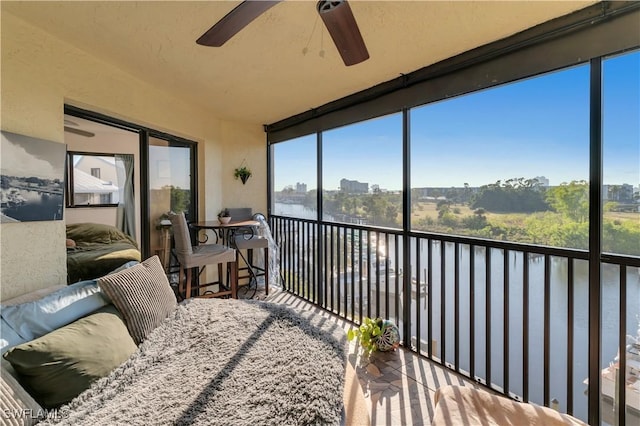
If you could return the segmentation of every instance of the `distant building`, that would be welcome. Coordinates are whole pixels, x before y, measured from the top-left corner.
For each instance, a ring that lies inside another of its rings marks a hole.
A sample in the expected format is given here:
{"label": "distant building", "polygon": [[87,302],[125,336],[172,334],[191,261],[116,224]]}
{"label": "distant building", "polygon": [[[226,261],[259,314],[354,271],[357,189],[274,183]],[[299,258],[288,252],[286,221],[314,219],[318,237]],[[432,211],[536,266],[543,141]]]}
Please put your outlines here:
{"label": "distant building", "polygon": [[630,184],[622,184],[621,187],[621,201],[630,202],[633,200],[634,193],[634,189],[632,185]]}
{"label": "distant building", "polygon": [[[450,192],[452,188],[440,187],[418,187],[416,188],[412,188],[412,194],[420,199],[430,201],[438,199],[439,200],[443,199],[445,200],[447,199],[446,195],[449,190]],[[470,187],[466,189],[471,193],[477,193],[479,188]]]}
{"label": "distant building", "polygon": [[74,168],[74,189],[73,194],[74,198],[73,203],[76,205],[117,204],[119,201],[119,190],[118,186],[114,185],[110,182],[105,181],[83,171],[83,170]]}
{"label": "distant building", "polygon": [[343,178],[340,182],[340,190],[347,193],[368,193],[369,189],[369,183],[363,183],[358,181],[345,179]]}
{"label": "distant building", "polygon": [[622,184],[620,185],[603,185],[602,190],[602,194],[603,200],[607,201],[611,201],[625,203],[632,203],[634,194],[634,187],[630,184]]}
{"label": "distant building", "polygon": [[119,201],[118,175],[115,157],[108,156],[84,155],[79,157],[79,159],[74,165],[73,179],[74,187],[74,205],[102,204],[117,204]]}
{"label": "distant building", "polygon": [[537,180],[540,184],[540,186],[545,187],[549,187],[549,179],[544,176],[538,176],[533,179]]}
{"label": "distant building", "polygon": [[117,184],[118,179],[117,174],[117,170],[115,161],[115,157],[107,156],[85,155],[87,156],[79,156],[79,160],[74,164],[74,168],[82,171],[96,178],[108,183]]}
{"label": "distant building", "polygon": [[307,191],[307,184],[297,182],[296,185],[295,192],[298,193],[306,193]]}

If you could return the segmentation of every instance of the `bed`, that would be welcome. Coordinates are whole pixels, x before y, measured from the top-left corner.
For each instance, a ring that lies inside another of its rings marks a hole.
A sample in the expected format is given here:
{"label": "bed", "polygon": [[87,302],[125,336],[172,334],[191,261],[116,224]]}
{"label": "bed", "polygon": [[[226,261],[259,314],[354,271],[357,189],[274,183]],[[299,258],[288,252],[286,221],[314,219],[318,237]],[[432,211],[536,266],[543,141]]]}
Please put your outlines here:
{"label": "bed", "polygon": [[[346,359],[345,330],[311,311],[296,311],[292,308],[264,301],[225,299],[193,299],[177,304],[158,258],[154,256],[125,270],[101,278],[96,282],[83,282],[64,287],[39,299],[6,308],[12,301],[5,302],[2,319],[16,335],[5,344],[0,389],[0,413],[18,413],[15,418],[5,415],[10,425],[23,425],[30,420],[42,420],[42,424],[93,425],[127,424],[144,426],[172,424],[216,426],[277,425],[369,425],[369,419],[356,375]],[[68,324],[70,312],[79,318]],[[17,320],[31,318],[29,325]],[[32,318],[35,311],[41,320]]]}
{"label": "bed", "polygon": [[94,223],[79,223],[66,225],[67,245],[67,280],[68,284],[101,277],[130,261],[141,261],[141,254],[135,240],[113,226]]}

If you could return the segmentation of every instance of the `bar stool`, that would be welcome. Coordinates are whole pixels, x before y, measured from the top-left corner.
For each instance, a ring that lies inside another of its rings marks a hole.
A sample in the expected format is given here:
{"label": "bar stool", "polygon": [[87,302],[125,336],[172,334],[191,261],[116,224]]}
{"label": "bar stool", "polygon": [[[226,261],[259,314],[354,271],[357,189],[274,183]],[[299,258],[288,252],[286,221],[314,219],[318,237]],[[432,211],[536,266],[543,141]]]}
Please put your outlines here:
{"label": "bar stool", "polygon": [[[265,294],[269,295],[269,275],[268,271],[269,259],[269,244],[268,239],[262,236],[258,235],[255,228],[250,228],[244,231],[238,232],[233,239],[233,245],[238,251],[239,256],[242,258],[246,266],[237,268],[240,271],[247,271],[247,275],[238,275],[238,280],[248,278],[249,280],[249,289],[253,281],[255,284],[254,296],[257,289],[258,277],[264,277],[265,289]],[[253,252],[254,249],[263,249],[264,257],[264,265],[260,266],[254,263]],[[253,214],[253,220],[257,220],[263,223],[264,217],[261,213]],[[242,250],[246,251],[246,258],[243,253]]]}
{"label": "bar stool", "polygon": [[[183,212],[170,216],[175,240],[175,253],[180,265],[179,278],[179,292],[184,295],[185,299],[192,297],[192,288],[198,290],[215,284],[219,286],[220,291],[214,293],[208,292],[196,297],[213,297],[230,296],[237,299],[238,266],[236,256],[236,250],[220,244],[208,244],[192,246],[188,225]],[[209,283],[193,285],[193,269],[197,268],[199,272],[201,267],[218,264],[218,281]],[[223,263],[227,264],[230,274],[228,286],[224,286],[222,281],[223,275],[222,267]],[[183,280],[186,270],[186,288]]]}

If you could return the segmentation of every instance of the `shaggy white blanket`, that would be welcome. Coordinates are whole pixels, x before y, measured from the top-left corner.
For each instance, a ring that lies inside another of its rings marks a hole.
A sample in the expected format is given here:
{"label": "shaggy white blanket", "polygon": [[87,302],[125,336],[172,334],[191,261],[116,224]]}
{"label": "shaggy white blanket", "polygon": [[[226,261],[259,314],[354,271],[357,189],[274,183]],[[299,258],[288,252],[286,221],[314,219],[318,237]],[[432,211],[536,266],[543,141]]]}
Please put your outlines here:
{"label": "shaggy white blanket", "polygon": [[326,323],[324,318],[307,313],[298,313],[288,308],[266,302],[233,300],[192,299],[183,304],[141,344],[137,352],[126,362],[60,410],[56,415],[45,422],[73,425],[192,425],[283,425],[340,424],[342,414],[345,359],[344,331],[338,326]]}

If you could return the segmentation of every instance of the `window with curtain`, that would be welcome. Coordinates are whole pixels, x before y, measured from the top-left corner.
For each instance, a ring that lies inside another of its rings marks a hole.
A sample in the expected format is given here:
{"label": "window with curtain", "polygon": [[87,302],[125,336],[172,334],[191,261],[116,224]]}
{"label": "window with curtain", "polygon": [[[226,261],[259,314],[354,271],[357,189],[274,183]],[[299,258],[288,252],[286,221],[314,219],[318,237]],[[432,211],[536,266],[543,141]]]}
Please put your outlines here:
{"label": "window with curtain", "polygon": [[135,207],[134,184],[134,176],[135,160],[133,154],[114,154],[117,175],[117,179],[119,191],[118,204],[118,208],[116,218],[116,224],[118,228],[127,234],[135,238],[136,233],[135,224]]}
{"label": "window with curtain", "polygon": [[67,207],[116,207],[119,203],[124,192],[124,186],[126,182],[118,179],[118,168],[116,164],[116,156],[112,154],[101,154],[74,152],[69,152],[67,165],[68,169],[68,178]]}

